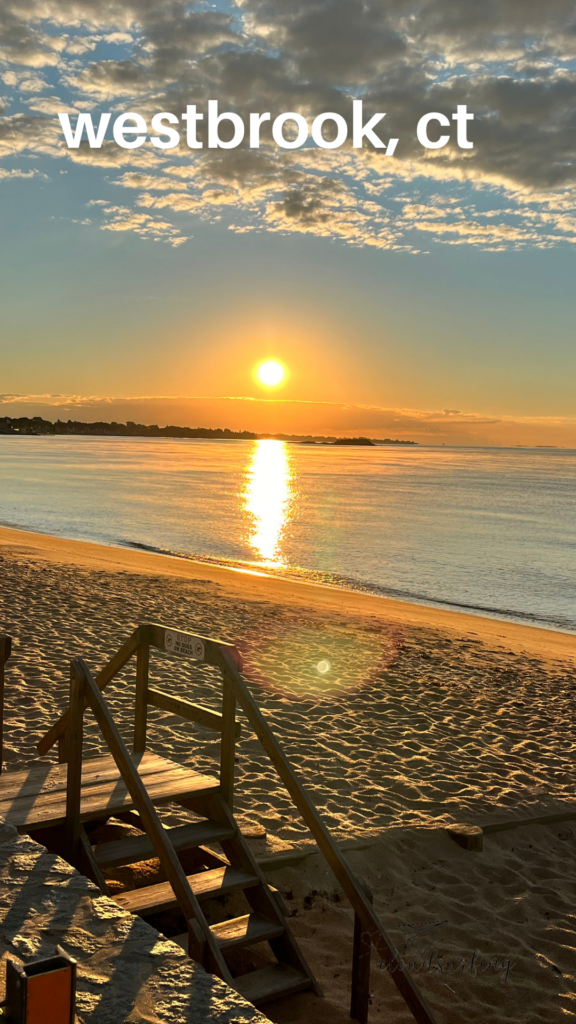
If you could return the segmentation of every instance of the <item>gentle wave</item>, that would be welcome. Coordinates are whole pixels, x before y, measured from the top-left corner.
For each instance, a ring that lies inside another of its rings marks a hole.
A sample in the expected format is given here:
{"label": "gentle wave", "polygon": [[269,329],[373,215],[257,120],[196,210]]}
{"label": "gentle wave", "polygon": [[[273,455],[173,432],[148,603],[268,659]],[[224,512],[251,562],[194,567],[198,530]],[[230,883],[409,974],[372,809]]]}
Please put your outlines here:
{"label": "gentle wave", "polygon": [[545,617],[504,608],[475,604],[458,603],[450,600],[435,599],[429,595],[413,591],[392,588],[332,572],[323,572],[292,566],[275,567],[261,563],[227,559],[177,551],[135,541],[119,540],[117,545],[148,552],[259,575],[325,586],[439,608],[447,608],[458,611],[559,631],[576,633],[576,627],[571,620],[560,617]]}
{"label": "gentle wave", "polygon": [[23,529],[103,544],[133,547],[247,571],[294,579],[576,633],[576,452],[564,450],[419,448],[336,448],[295,445],[273,440],[240,442],[72,437],[0,437],[0,520]]}

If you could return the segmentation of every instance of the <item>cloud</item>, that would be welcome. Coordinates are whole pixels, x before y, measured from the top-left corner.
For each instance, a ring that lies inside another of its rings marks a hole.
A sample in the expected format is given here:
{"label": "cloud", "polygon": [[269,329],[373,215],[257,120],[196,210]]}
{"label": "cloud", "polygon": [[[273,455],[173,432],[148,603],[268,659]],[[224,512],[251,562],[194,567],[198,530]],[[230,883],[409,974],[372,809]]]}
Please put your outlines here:
{"label": "cloud", "polygon": [[103,206],[104,217],[109,218],[101,226],[103,230],[115,232],[132,232],[143,238],[149,238],[153,240],[166,242],[176,248],[188,240],[170,222],[157,218],[152,215],[136,212],[129,208],[110,205],[111,206]]}
{"label": "cloud", "polygon": [[45,180],[47,176],[43,174],[35,168],[29,169],[12,168],[9,170],[0,167],[0,181],[14,179],[31,179],[29,178],[39,177]]}
{"label": "cloud", "polygon": [[28,11],[13,7],[8,3],[4,3],[0,12],[0,60],[8,66],[35,68],[54,66],[58,63],[59,41],[31,23]]}
{"label": "cloud", "polygon": [[247,12],[247,27],[269,44],[296,57],[300,72],[307,78],[321,76],[331,81],[356,83],[358,75],[373,77],[384,72],[388,64],[406,56],[409,46],[405,33],[382,3],[357,0],[332,0],[328,3],[277,3],[265,1],[242,5]]}
{"label": "cloud", "polygon": [[[31,152],[120,171],[117,184],[134,189],[133,210],[162,208],[182,234],[181,217],[221,217],[220,207],[232,207],[229,226],[238,231],[254,229],[317,234],[353,244],[417,250],[423,243],[472,245],[487,249],[573,245],[576,233],[568,212],[576,200],[576,145],[573,128],[576,116],[576,23],[572,8],[563,1],[509,0],[390,0],[231,0],[227,10],[191,9],[186,0],[161,4],[138,0],[5,0],[0,18],[0,61],[14,107],[0,122],[0,156]],[[184,143],[168,155],[155,151],[127,151],[108,143],[99,151],[66,151],[54,117],[56,97],[44,95],[48,81],[55,82],[64,109],[138,110],[147,116],[164,109],[181,115],[187,103],[219,98],[221,106],[246,116],[251,111],[300,111],[308,118],[330,109],[350,120],[352,97],[362,97],[367,113],[386,111],[382,135],[401,139],[392,160],[370,150],[279,152],[269,145],[269,126],[263,127],[263,151],[191,152]],[[474,149],[423,150],[414,136],[420,115],[434,109],[449,115],[463,102],[474,112]],[[146,167],[158,181],[139,185],[121,172]],[[456,199],[460,212],[444,213],[438,190]],[[394,199],[409,184],[412,201],[399,211]],[[161,183],[167,173],[182,177],[187,189]],[[34,120],[18,106],[28,89]],[[141,220],[131,221],[139,234]]]}
{"label": "cloud", "polygon": [[273,433],[318,434],[331,436],[364,435],[379,438],[390,437],[416,441],[422,444],[485,445],[491,446],[512,445],[576,447],[576,417],[511,417],[453,410],[420,410],[359,405],[234,397],[196,397],[168,396],[108,397],[69,395],[9,395],[0,395],[0,416],[41,415],[48,419],[76,419],[86,422],[97,420],[125,422],[129,419],[137,422],[189,426],[226,427],[231,429]]}

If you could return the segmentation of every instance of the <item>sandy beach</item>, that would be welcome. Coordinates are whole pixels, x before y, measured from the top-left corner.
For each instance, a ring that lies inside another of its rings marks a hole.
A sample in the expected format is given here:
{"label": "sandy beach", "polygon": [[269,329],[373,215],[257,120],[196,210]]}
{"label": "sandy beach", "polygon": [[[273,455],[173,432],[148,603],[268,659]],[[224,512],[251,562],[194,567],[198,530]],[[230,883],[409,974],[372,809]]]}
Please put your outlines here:
{"label": "sandy beach", "polygon": [[[531,1024],[576,1020],[575,896],[576,817],[574,750],[575,636],[355,593],[240,572],[191,561],[0,529],[0,630],[14,637],[14,651],[7,673],[5,742],[7,771],[21,768],[38,758],[34,744],[67,703],[69,658],[80,654],[97,671],[139,622],[151,621],[231,641],[241,648],[251,689],[335,836],[349,845],[349,864],[370,884],[378,913],[406,958],[415,960],[415,970],[436,951],[434,963],[418,970],[418,980],[442,1024],[516,1022]],[[285,897],[296,933],[328,997],[322,1003],[307,993],[266,1012],[277,1024],[348,1021],[352,920],[349,908],[319,857],[312,854],[298,865],[275,871],[270,877]],[[310,838],[254,737],[245,729],[238,745],[237,809],[246,825],[264,825],[267,837],[255,840],[260,856],[304,846]],[[159,711],[151,714],[150,747],[212,773],[219,746],[214,733],[188,726]],[[152,661],[152,678],[173,692],[218,708],[219,680],[209,667],[188,668],[158,654]],[[371,1022],[398,1024],[411,1019],[385,969],[373,957]],[[512,824],[575,812],[575,819],[514,827],[485,835],[483,853],[462,851],[443,831],[447,823]],[[131,666],[107,694],[110,706],[128,738],[132,719],[134,670]],[[409,937],[421,923],[437,927],[431,948]],[[87,729],[86,754],[102,749],[95,729]],[[180,821],[176,809],[165,814],[169,824]],[[492,966],[477,971],[478,957]]]}

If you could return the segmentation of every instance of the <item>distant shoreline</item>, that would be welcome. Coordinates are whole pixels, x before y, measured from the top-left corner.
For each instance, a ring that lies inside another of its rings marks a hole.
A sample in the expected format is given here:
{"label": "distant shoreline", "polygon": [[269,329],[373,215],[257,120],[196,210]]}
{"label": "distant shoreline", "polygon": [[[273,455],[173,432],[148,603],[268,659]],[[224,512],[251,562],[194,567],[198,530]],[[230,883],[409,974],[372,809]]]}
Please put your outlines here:
{"label": "distant shoreline", "polygon": [[225,428],[165,426],[139,424],[132,421],[125,423],[98,421],[87,423],[80,421],[51,421],[38,417],[0,417],[0,436],[93,436],[116,437],[152,437],[182,439],[245,440],[256,440],[269,439],[298,442],[308,444],[377,446],[382,445],[418,446],[418,442],[407,440],[385,438],[343,437],[304,434],[306,435],[259,433],[248,431],[235,431]]}

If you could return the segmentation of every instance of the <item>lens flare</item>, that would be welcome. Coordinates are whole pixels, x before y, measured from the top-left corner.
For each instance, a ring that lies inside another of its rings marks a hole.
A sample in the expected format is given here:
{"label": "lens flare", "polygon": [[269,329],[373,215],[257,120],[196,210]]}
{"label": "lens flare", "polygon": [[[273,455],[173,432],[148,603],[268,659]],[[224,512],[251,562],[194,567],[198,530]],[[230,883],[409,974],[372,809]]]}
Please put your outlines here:
{"label": "lens flare", "polygon": [[264,690],[294,701],[317,701],[357,693],[367,687],[384,687],[383,674],[395,658],[403,642],[403,632],[397,627],[384,626],[367,630],[363,622],[349,623],[345,630],[329,624],[295,624],[277,616],[267,624],[265,642],[258,631],[248,632],[243,637],[242,652],[246,677]]}

